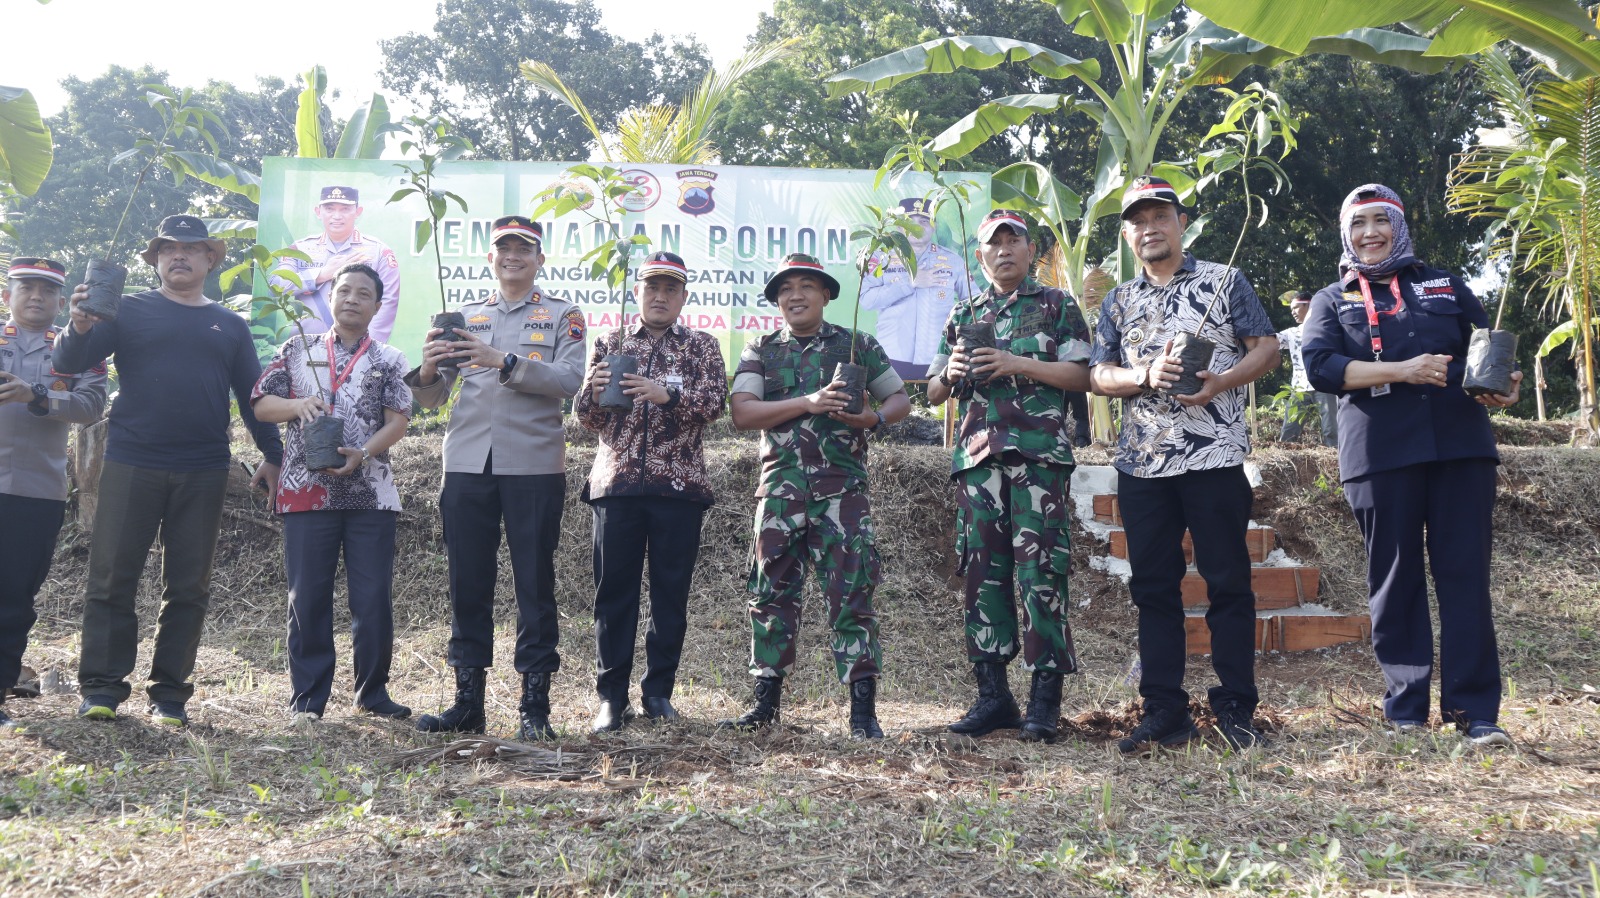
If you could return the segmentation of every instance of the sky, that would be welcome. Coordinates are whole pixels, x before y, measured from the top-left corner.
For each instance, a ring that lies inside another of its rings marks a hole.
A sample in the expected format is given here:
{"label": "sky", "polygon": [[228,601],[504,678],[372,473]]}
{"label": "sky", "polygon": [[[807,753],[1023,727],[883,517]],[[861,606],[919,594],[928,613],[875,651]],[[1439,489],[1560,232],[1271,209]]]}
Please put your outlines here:
{"label": "sky", "polygon": [[[5,0],[8,39],[0,53],[0,85],[29,88],[46,116],[59,112],[66,98],[58,83],[65,77],[92,78],[114,64],[134,69],[146,63],[169,73],[172,87],[199,87],[209,80],[229,81],[244,89],[253,88],[257,76],[275,76],[292,83],[296,75],[320,63],[328,73],[328,85],[342,95],[331,110],[342,118],[376,91],[385,93],[392,105],[404,110],[403,99],[383,90],[379,73],[383,61],[378,42],[404,33],[432,31],[438,0],[381,0],[377,2],[331,2],[327,0],[215,0],[200,4],[167,5],[144,0],[52,0],[47,5],[30,0]],[[772,0],[739,0],[719,5],[715,15],[704,15],[705,3],[680,0],[595,0],[607,29],[624,38],[638,41],[653,32],[698,36],[718,65],[740,56],[761,12],[771,12]],[[264,29],[259,50],[234,53],[207,48],[214,35],[234,30],[268,8],[293,27]]]}

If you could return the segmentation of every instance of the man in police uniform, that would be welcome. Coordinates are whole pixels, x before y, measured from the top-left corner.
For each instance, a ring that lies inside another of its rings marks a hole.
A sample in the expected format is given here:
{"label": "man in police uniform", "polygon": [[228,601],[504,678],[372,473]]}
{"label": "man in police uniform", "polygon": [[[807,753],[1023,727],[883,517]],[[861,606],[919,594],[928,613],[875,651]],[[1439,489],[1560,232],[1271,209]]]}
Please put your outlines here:
{"label": "man in police uniform", "polygon": [[[866,471],[867,436],[884,424],[902,420],[911,408],[903,383],[876,340],[823,321],[824,307],[839,294],[840,284],[810,255],[792,254],[765,287],[765,297],[779,306],[786,326],[745,346],[732,386],[731,413],[736,428],[761,431],[761,472],[757,495],[754,554],[749,579],[755,706],[740,718],[718,722],[719,726],[749,729],[772,724],[778,717],[783,678],[793,669],[806,565],[814,568],[827,602],[837,674],[851,693],[850,731],[853,738],[883,738],[875,711],[876,682],[881,672],[877,617],[870,600],[881,575],[871,524]],[[844,382],[832,379],[836,364],[850,361],[853,339],[856,363],[867,368],[866,390],[879,404],[877,411],[866,401],[859,413],[847,414]]]}
{"label": "man in police uniform", "polygon": [[334,326],[330,298],[335,274],[346,265],[363,262],[380,273],[385,301],[368,329],[373,338],[384,343],[390,342],[399,300],[399,266],[394,252],[382,242],[357,230],[356,225],[363,212],[358,189],[346,186],[329,186],[322,189],[314,214],[323,226],[323,231],[298,241],[291,247],[308,255],[311,261],[289,259],[283,266],[300,277],[301,284],[297,289],[286,279],[273,278],[273,283],[281,289],[293,289],[296,298],[307,306],[312,315],[301,322],[307,333],[323,333]]}
{"label": "man in police uniform", "polygon": [[[98,422],[106,400],[106,371],[103,364],[77,377],[56,374],[51,364],[56,319],[64,307],[65,268],[55,260],[19,256],[11,261],[6,288],[0,294],[12,314],[0,330],[0,704],[18,681],[22,657],[35,616],[33,601],[49,572],[68,495],[66,458],[69,425]],[[14,724],[0,705],[0,729]]]}
{"label": "man in police uniform", "polygon": [[[1066,613],[1071,555],[1067,490],[1074,461],[1067,431],[1066,392],[1088,388],[1089,331],[1074,299],[1060,290],[1043,286],[1030,277],[1036,249],[1025,219],[1015,211],[995,210],[979,226],[976,256],[992,286],[954,309],[927,377],[930,404],[959,397],[959,430],[952,475],[958,485],[957,557],[966,588],[966,638],[979,695],[965,716],[948,729],[976,737],[1003,728],[1020,728],[1023,739],[1050,742],[1057,734],[1063,675],[1078,669]],[[1026,719],[1021,717],[1007,680],[1007,664],[1020,653],[1032,679]],[[976,323],[992,324],[997,346],[968,350],[959,342],[960,327]]]}
{"label": "man in police uniform", "polygon": [[918,197],[901,200],[900,207],[922,230],[906,235],[917,257],[915,278],[896,254],[874,256],[872,271],[863,282],[859,300],[863,309],[878,311],[875,333],[901,378],[921,378],[936,354],[940,333],[956,301],[971,298],[972,286],[961,252],[935,244],[930,200]]}
{"label": "man in police uniform", "polygon": [[[558,541],[565,491],[565,461],[562,404],[579,390],[585,362],[585,319],[578,307],[543,294],[534,281],[544,261],[541,226],[522,216],[507,216],[494,221],[488,259],[499,285],[496,296],[460,307],[467,324],[453,335],[431,330],[421,365],[404,378],[422,408],[443,406],[458,379],[462,387],[450,417],[444,445],[445,476],[440,503],[449,568],[452,620],[447,663],[455,669],[456,703],[441,714],[420,717],[417,728],[425,732],[485,732],[485,674],[493,659],[493,603],[503,520],[511,557],[518,613],[515,666],[522,680],[519,739],[552,737],[548,693],[551,676],[559,667],[553,557]],[[445,358],[458,359],[459,370],[439,365]]]}

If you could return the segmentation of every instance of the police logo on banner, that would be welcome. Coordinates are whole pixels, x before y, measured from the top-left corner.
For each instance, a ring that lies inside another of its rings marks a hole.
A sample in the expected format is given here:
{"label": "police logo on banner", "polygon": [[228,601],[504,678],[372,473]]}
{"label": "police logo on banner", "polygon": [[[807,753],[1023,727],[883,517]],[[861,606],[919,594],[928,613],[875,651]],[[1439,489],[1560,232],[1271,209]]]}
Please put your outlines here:
{"label": "police logo on banner", "polygon": [[677,207],[680,211],[693,216],[701,216],[709,213],[715,209],[714,193],[717,174],[706,169],[688,169],[677,172],[677,176],[680,180],[680,192]]}

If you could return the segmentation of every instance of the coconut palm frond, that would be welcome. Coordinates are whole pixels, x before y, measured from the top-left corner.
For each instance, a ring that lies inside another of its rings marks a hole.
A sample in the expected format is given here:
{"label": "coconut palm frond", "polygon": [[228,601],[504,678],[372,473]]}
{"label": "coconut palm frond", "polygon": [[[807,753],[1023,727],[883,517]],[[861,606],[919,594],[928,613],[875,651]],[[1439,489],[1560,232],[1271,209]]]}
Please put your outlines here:
{"label": "coconut palm frond", "polygon": [[664,163],[694,161],[677,158],[677,142],[675,134],[680,113],[677,107],[663,104],[654,104],[647,106],[630,108],[619,117],[616,137],[617,159],[635,163]]}
{"label": "coconut palm frond", "polygon": [[759,67],[794,56],[796,39],[792,38],[756,48],[735,60],[724,69],[709,71],[700,84],[681,104],[682,113],[679,120],[679,146],[687,154],[700,152],[710,148],[709,136],[724,105],[732,95],[739,81]]}
{"label": "coconut palm frond", "polygon": [[545,63],[529,60],[519,64],[519,73],[538,90],[559,101],[574,111],[593,136],[599,151],[610,161],[608,142],[605,134],[599,126],[583,101],[572,89],[568,87],[552,67]]}

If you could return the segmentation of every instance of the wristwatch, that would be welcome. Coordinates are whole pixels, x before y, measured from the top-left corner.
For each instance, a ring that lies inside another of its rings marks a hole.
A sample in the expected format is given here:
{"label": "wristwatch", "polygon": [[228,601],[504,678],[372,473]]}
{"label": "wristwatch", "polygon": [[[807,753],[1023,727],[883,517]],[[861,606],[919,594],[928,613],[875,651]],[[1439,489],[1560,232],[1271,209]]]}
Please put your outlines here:
{"label": "wristwatch", "polygon": [[669,385],[665,387],[668,398],[666,402],[662,404],[662,408],[673,408],[681,401],[681,390],[676,386]]}
{"label": "wristwatch", "polygon": [[364,466],[370,459],[370,453],[366,446],[361,446],[361,462]]}
{"label": "wristwatch", "polygon": [[948,387],[952,387],[956,384],[948,377],[947,370],[941,370],[938,376],[939,381]]}
{"label": "wristwatch", "polygon": [[868,432],[871,433],[878,431],[885,423],[885,419],[881,411],[878,410],[874,410],[877,420],[875,424],[868,428]]}
{"label": "wristwatch", "polygon": [[48,400],[49,390],[42,384],[35,383],[31,385],[31,389],[33,398],[29,401],[28,406],[34,413],[41,416],[48,414]]}
{"label": "wristwatch", "polygon": [[49,391],[43,384],[36,383],[31,385],[31,389],[33,397],[32,402],[43,402],[47,399]]}
{"label": "wristwatch", "polygon": [[507,353],[504,357],[501,370],[503,374],[509,375],[514,368],[519,356],[514,353]]}
{"label": "wristwatch", "polygon": [[1135,384],[1142,390],[1147,390],[1151,388],[1151,377],[1152,371],[1151,367],[1147,365],[1142,368]]}

